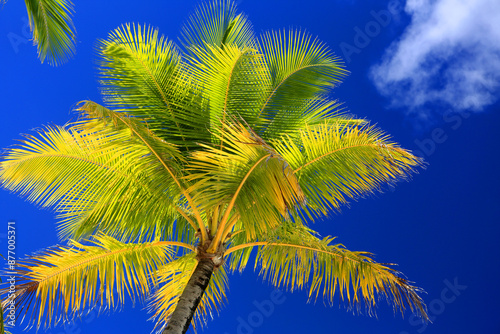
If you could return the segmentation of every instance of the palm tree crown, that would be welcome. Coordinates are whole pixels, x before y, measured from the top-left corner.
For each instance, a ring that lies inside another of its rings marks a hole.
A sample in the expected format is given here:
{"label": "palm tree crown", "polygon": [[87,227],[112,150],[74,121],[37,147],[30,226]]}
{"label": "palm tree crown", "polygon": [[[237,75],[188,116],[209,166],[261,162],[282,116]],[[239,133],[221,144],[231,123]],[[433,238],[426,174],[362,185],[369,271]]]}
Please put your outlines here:
{"label": "palm tree crown", "polygon": [[[118,28],[99,44],[99,75],[104,105],[87,100],[79,104],[77,121],[62,127],[47,127],[5,152],[0,163],[0,177],[3,187],[26,197],[29,201],[58,212],[60,237],[68,244],[52,247],[25,260],[17,270],[18,282],[16,301],[19,311],[29,313],[33,323],[51,325],[55,318],[70,319],[93,307],[115,307],[127,298],[148,299],[157,324],[167,333],[185,332],[191,322],[219,309],[225,299],[229,272],[242,271],[252,258],[251,251],[256,249],[255,262],[262,276],[278,288],[307,289],[311,300],[321,295],[331,303],[336,293],[350,307],[365,306],[370,313],[381,295],[387,297],[401,312],[407,307],[426,318],[425,307],[415,288],[389,265],[376,263],[369,253],[349,251],[330,236],[321,238],[307,224],[336,210],[349,201],[379,190],[383,186],[409,177],[423,162],[390,140],[386,134],[363,119],[346,115],[339,102],[329,99],[329,93],[347,73],[343,64],[325,45],[305,32],[294,30],[267,32],[257,39],[247,18],[230,1],[220,0],[201,5],[182,28],[180,48],[150,27],[130,24]],[[191,306],[188,295],[197,300]]]}

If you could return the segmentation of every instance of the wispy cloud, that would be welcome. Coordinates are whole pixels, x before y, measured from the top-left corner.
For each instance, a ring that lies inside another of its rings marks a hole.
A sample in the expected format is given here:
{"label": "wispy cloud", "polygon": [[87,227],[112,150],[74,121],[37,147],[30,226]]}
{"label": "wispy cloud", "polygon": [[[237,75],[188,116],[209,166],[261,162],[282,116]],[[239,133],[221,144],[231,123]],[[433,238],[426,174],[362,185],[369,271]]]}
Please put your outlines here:
{"label": "wispy cloud", "polygon": [[370,69],[370,77],[381,94],[389,98],[393,107],[405,107],[410,112],[420,112],[430,104],[438,103],[454,110],[466,110],[480,111],[497,101],[500,95],[500,2],[496,0],[407,0],[405,10],[411,17],[411,22],[399,40],[392,43],[386,51],[381,61]]}

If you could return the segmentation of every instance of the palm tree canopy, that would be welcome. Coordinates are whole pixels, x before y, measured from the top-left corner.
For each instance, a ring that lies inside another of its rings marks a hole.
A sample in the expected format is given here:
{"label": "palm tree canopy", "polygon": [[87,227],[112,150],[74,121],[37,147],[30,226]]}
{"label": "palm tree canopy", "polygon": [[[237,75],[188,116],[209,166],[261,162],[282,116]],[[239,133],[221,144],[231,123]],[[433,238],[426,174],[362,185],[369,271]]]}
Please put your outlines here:
{"label": "palm tree canopy", "polygon": [[50,248],[25,260],[17,273],[20,277],[17,299],[18,310],[31,313],[30,319],[37,325],[50,325],[57,319],[70,319],[93,307],[114,307],[124,302],[126,295],[148,301],[158,327],[167,322],[200,258],[211,258],[216,269],[195,315],[200,320],[220,308],[225,299],[229,272],[244,269],[252,258],[251,251],[256,249],[255,268],[275,286],[290,289],[308,289],[309,298],[315,299],[320,295],[331,303],[337,295],[351,307],[365,307],[371,314],[380,296],[387,297],[401,313],[406,307],[427,319],[425,308],[416,288],[389,265],[376,263],[370,253],[350,251],[331,237],[321,237],[308,226],[309,222],[339,209],[349,201],[379,191],[385,186],[410,177],[424,162],[395,143],[382,131],[365,120],[348,115],[339,102],[330,98],[330,93],[348,73],[343,64],[322,42],[305,32],[292,29],[265,33],[257,38],[246,16],[238,13],[233,2],[218,0],[200,6],[181,28],[181,48],[150,26],[127,24],[111,32],[108,38],[99,42],[99,82],[104,102],[82,101],[77,108],[78,120],[63,127],[46,127],[5,152],[0,163],[0,178],[3,188],[16,192],[41,207],[53,209],[58,214],[60,238],[68,244]]}

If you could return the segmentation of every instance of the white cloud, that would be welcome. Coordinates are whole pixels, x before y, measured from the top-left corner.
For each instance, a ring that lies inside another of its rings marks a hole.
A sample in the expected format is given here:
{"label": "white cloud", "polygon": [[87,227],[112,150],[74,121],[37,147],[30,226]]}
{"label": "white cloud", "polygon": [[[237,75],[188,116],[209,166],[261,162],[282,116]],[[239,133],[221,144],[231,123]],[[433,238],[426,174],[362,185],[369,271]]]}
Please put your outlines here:
{"label": "white cloud", "polygon": [[411,17],[411,22],[399,40],[392,43],[386,51],[380,63],[371,68],[370,77],[381,94],[388,97],[394,107],[405,107],[411,112],[422,111],[429,103],[440,103],[454,110],[466,110],[480,111],[492,104],[500,97],[500,2],[496,0],[407,0],[405,10]]}

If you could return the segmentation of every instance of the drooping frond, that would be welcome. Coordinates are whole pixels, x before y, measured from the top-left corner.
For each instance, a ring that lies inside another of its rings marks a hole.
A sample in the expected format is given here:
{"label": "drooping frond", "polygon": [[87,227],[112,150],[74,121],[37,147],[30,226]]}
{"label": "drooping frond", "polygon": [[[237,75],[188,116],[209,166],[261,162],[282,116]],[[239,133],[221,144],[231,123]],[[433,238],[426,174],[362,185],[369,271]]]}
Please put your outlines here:
{"label": "drooping frond", "polygon": [[[239,245],[229,249],[226,253],[238,252],[249,247],[258,247],[255,269],[260,268],[260,274],[278,288],[284,288],[290,290],[300,290],[308,288],[309,292],[309,298],[316,300],[320,294],[332,304],[336,295],[340,295],[340,300],[348,303],[349,307],[354,307],[360,310],[363,303],[369,313],[373,312],[381,295],[393,304],[395,309],[403,313],[406,308],[428,320],[424,303],[418,294],[421,290],[414,286],[388,265],[376,263],[368,252],[354,252],[347,250],[342,244],[332,244],[334,238],[328,237],[320,239],[311,234],[310,229],[295,225],[279,229],[265,241]],[[237,268],[237,264],[232,267]]]}
{"label": "drooping frond", "polygon": [[[138,140],[137,135],[132,134],[130,128],[118,128],[106,125],[105,121],[94,120],[93,127],[89,119],[84,130],[79,124],[69,128],[49,127],[40,131],[37,136],[28,136],[19,146],[9,149],[0,164],[0,178],[3,187],[16,192],[42,207],[52,207],[63,219],[60,226],[61,236],[77,239],[100,230],[119,237],[123,240],[169,234],[172,232],[173,222],[178,218],[177,229],[188,224],[179,218],[176,203],[181,193],[171,175],[167,172],[145,144]],[[178,155],[174,147],[150,137],[149,142],[155,141],[154,146],[164,160],[172,164],[172,158]]]}
{"label": "drooping frond", "polygon": [[259,115],[262,119],[260,127],[255,130],[260,134],[267,130],[268,124],[272,122],[277,129],[285,127],[288,121],[295,122],[302,111],[303,104],[326,93],[332,88],[339,84],[341,80],[347,73],[342,62],[322,43],[305,32],[292,30],[288,31],[268,32],[262,36],[260,43],[260,49],[264,56],[265,61],[271,80],[271,84],[267,91],[266,99],[260,108]]}
{"label": "drooping frond", "polygon": [[[85,101],[78,110],[82,112],[83,117],[83,121],[78,124],[78,129],[84,132],[87,131],[93,132],[95,127],[110,126],[116,130],[125,130],[142,145],[147,148],[148,153],[147,157],[151,159],[150,164],[150,168],[164,171],[155,176],[155,180],[166,186],[167,189],[175,188],[176,191],[181,193],[195,216],[198,227],[202,229],[202,239],[206,240],[206,235],[203,220],[199,211],[198,205],[194,202],[186,188],[183,178],[183,166],[184,158],[175,145],[168,143],[151,132],[141,120],[123,113],[116,112],[99,105],[91,101]],[[171,187],[172,182],[175,186]]]}
{"label": "drooping frond", "polygon": [[226,45],[234,45],[241,48],[248,47],[252,47],[255,43],[255,39],[251,24],[243,14],[237,14],[237,9],[235,3],[230,0],[210,0],[210,2],[202,3],[189,18],[181,30],[181,42],[189,53],[191,47],[205,48],[207,46],[223,47]]}
{"label": "drooping frond", "polygon": [[208,122],[204,109],[201,105],[202,101],[197,97],[201,92],[194,91],[196,87],[190,83],[191,78],[184,73],[180,55],[174,44],[158,34],[158,30],[151,27],[144,27],[127,24],[111,32],[108,39],[100,42],[99,52],[101,57],[100,68],[100,80],[105,101],[114,110],[125,111],[139,117],[148,124],[148,128],[162,138],[169,142],[178,144],[189,149],[194,145],[194,141],[210,137],[206,130]]}
{"label": "drooping frond", "polygon": [[[16,278],[16,311],[18,315],[28,316],[28,322],[40,327],[43,323],[45,327],[62,320],[70,320],[84,311],[96,307],[113,309],[124,302],[125,296],[129,296],[133,301],[137,298],[143,299],[151,293],[151,284],[156,282],[156,270],[170,261],[175,252],[172,247],[183,244],[156,241],[139,244],[121,242],[104,234],[96,234],[86,245],[72,240],[68,246],[59,246],[48,249],[27,259],[18,262],[18,269],[14,274]],[[192,248],[189,244],[183,247]]]}
{"label": "drooping frond", "polygon": [[[187,170],[190,174],[186,177],[195,184],[191,187],[196,193],[196,198],[208,207],[213,207],[221,203],[228,203],[221,224],[227,223],[234,207],[240,216],[237,222],[249,239],[266,232],[268,228],[280,224],[283,218],[288,216],[289,210],[297,207],[303,203],[304,198],[293,172],[282,157],[253,132],[240,123],[232,121],[223,123],[224,149],[203,145],[204,149],[193,153]],[[218,233],[222,234],[222,229],[218,227]]]}
{"label": "drooping frond", "polygon": [[262,60],[262,55],[252,48],[241,48],[235,45],[228,45],[223,48],[217,46],[207,45],[203,48],[193,47],[192,51],[194,56],[189,58],[188,71],[195,80],[196,85],[202,87],[203,96],[209,102],[210,128],[212,132],[220,132],[221,126],[220,120],[224,121],[227,115],[237,115],[243,117],[248,123],[253,124],[257,122],[257,113],[264,100],[265,94],[265,89],[269,84],[269,79]]}
{"label": "drooping frond", "polygon": [[[150,311],[154,313],[153,318],[157,327],[167,323],[176,306],[178,301],[198,262],[193,252],[177,259],[167,264],[158,271],[159,283],[161,287],[155,294],[151,300],[150,307]],[[214,271],[208,286],[193,317],[192,323],[193,327],[197,325],[203,326],[206,322],[207,318],[220,310],[226,300],[227,276],[225,267],[221,266]]]}
{"label": "drooping frond", "polygon": [[73,10],[73,3],[69,0],[25,0],[31,31],[32,29],[34,43],[37,45],[39,59],[43,62],[47,59],[50,65],[59,65],[65,62],[75,54],[75,31],[71,17]]}
{"label": "drooping frond", "polygon": [[390,140],[388,136],[375,127],[367,125],[336,124],[325,121],[324,123],[306,127],[300,131],[298,139],[293,140],[287,135],[282,140],[271,143],[290,165],[299,181],[308,201],[308,207],[318,214],[325,214],[332,209],[338,209],[350,199],[355,199],[381,189],[385,185],[390,185],[402,179],[408,178],[415,169],[423,165],[421,159],[413,155],[408,151],[401,148]]}

